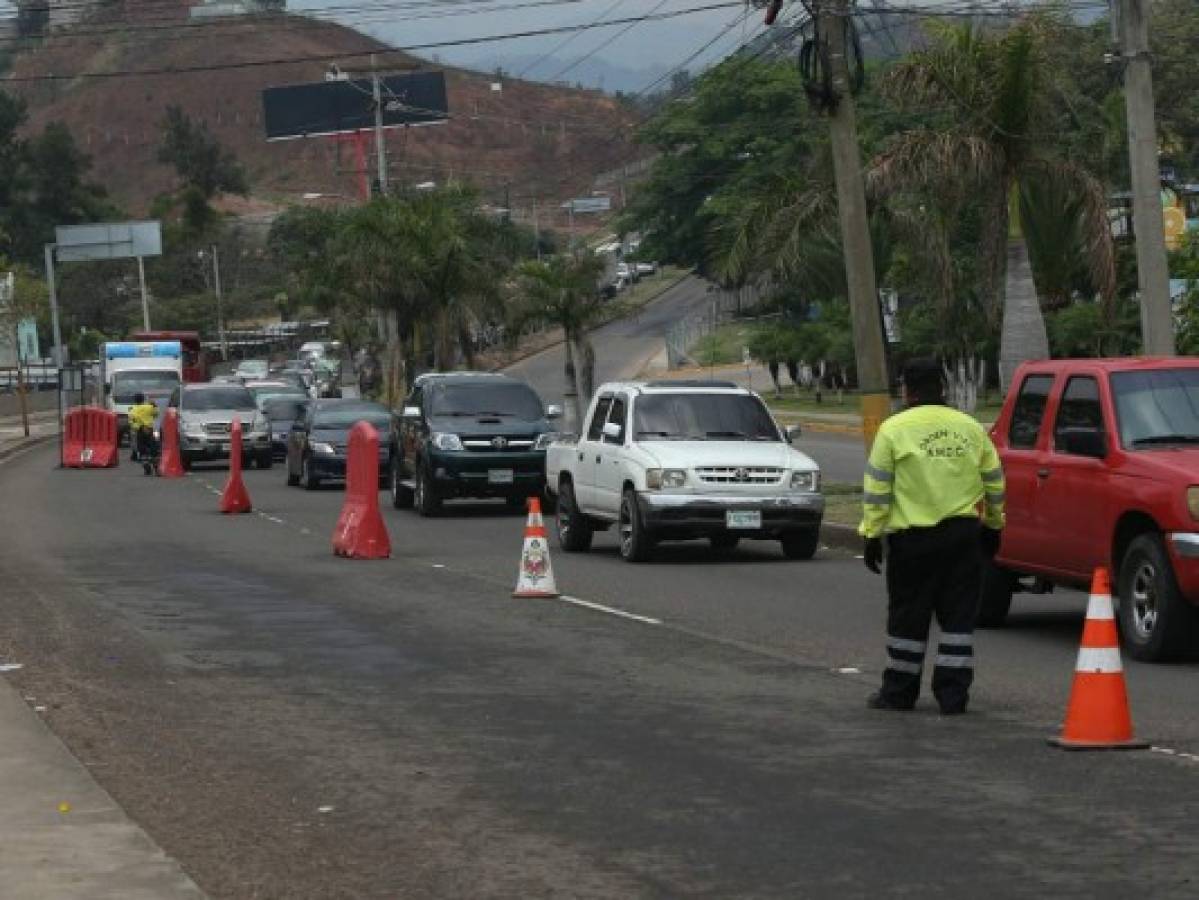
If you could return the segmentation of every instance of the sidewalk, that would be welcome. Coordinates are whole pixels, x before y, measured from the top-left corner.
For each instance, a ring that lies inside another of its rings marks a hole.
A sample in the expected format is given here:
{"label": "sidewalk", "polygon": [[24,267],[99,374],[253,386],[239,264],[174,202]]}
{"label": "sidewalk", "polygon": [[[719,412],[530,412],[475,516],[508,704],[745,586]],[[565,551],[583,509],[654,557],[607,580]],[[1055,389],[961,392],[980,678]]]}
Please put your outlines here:
{"label": "sidewalk", "polygon": [[[0,793],[5,810],[0,822],[0,898],[18,900],[203,900],[204,895],[173,861],[129,818],[44,723],[30,704],[0,675]],[[40,441],[52,440],[58,429],[53,413],[48,422],[40,417],[30,439],[24,438],[18,418],[14,432],[9,421],[0,419],[0,479],[4,475],[5,458]],[[20,660],[0,659],[0,665],[20,664]]]}
{"label": "sidewalk", "polygon": [[22,450],[26,445],[53,440],[58,433],[57,411],[38,413],[29,415],[30,431],[30,438],[25,438],[21,417],[0,417],[0,459]]}

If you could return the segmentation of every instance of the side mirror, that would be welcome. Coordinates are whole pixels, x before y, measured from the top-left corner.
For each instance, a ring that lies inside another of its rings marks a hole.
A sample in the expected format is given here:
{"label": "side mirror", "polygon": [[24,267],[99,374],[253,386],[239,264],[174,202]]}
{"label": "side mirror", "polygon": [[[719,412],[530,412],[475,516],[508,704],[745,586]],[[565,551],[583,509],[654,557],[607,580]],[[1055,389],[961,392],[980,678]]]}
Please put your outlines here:
{"label": "side mirror", "polygon": [[1107,456],[1106,435],[1101,429],[1082,427],[1072,427],[1063,429],[1057,434],[1061,445],[1060,449],[1068,454],[1099,459],[1103,459]]}
{"label": "side mirror", "polygon": [[404,406],[402,412],[402,417],[408,419],[419,419],[421,414],[419,406]]}
{"label": "side mirror", "polygon": [[552,404],[546,408],[546,418],[550,420],[561,418],[563,411],[561,406]]}
{"label": "side mirror", "polygon": [[797,443],[802,434],[802,428],[798,425],[793,425],[786,428],[786,438],[789,444],[793,444]]}
{"label": "side mirror", "polygon": [[608,422],[603,426],[602,433],[605,441],[616,443],[620,443],[623,436],[622,434],[623,430],[619,424],[614,422]]}

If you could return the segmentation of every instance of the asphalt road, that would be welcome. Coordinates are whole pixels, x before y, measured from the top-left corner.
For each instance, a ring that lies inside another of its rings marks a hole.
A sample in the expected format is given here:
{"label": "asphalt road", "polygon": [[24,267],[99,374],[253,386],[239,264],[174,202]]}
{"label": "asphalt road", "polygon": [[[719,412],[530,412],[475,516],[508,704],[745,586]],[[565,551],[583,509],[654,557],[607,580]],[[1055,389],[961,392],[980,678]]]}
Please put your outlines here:
{"label": "asphalt road", "polygon": [[592,554],[553,556],[560,589],[586,603],[512,600],[523,520],[488,504],[452,505],[434,521],[385,507],[395,555],[389,561],[355,562],[334,558],[329,544],[343,492],[284,488],[282,469],[246,474],[259,513],[231,518],[215,511],[224,471],[201,471],[177,482],[146,478],[128,464],[115,471],[56,471],[52,451],[37,451],[1,464],[0,654],[26,666],[8,676],[131,815],[215,898],[565,897],[1193,896],[1199,869],[1191,837],[1199,762],[1199,742],[1195,665],[1128,667],[1137,730],[1167,753],[1069,754],[1046,747],[1065,705],[1083,612],[1077,595],[1017,599],[1012,628],[979,636],[979,680],[970,716],[942,720],[927,698],[914,714],[881,714],[863,708],[882,663],[882,584],[850,556],[826,552],[810,563],[789,563],[769,544],[715,559],[701,543],[667,547],[657,562],[633,567],[618,560],[612,535],[600,535]]}

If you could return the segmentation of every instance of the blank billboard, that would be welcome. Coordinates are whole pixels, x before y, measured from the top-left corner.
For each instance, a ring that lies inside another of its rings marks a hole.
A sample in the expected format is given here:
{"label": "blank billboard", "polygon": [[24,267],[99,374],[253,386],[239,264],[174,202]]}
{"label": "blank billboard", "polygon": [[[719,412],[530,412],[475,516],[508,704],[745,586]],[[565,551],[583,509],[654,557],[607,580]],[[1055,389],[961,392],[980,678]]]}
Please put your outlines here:
{"label": "blank billboard", "polygon": [[[371,79],[339,80],[269,88],[262,91],[266,140],[283,140],[354,132],[374,128],[375,122]],[[443,123],[449,116],[444,72],[416,72],[386,76],[380,80],[384,128]]]}

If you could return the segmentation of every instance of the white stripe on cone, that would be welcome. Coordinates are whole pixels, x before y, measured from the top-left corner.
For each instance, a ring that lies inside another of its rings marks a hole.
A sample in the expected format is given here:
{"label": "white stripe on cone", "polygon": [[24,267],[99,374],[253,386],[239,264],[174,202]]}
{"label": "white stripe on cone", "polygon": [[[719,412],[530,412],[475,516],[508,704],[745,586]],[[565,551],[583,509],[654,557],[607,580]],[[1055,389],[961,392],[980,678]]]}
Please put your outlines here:
{"label": "white stripe on cone", "polygon": [[1114,619],[1113,601],[1110,594],[1091,594],[1088,603],[1086,618],[1104,620]]}
{"label": "white stripe on cone", "polygon": [[1076,671],[1080,673],[1096,674],[1103,673],[1119,673],[1123,671],[1119,650],[1115,647],[1092,648],[1084,647],[1080,649],[1076,665]]}
{"label": "white stripe on cone", "polygon": [[528,536],[524,540],[518,575],[518,580],[514,596],[519,597],[557,597],[558,593],[554,577],[547,538],[538,536]]}

